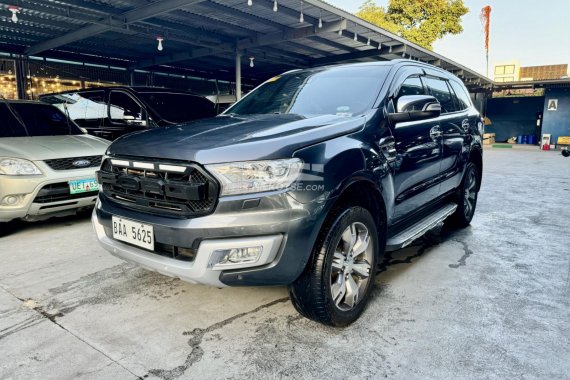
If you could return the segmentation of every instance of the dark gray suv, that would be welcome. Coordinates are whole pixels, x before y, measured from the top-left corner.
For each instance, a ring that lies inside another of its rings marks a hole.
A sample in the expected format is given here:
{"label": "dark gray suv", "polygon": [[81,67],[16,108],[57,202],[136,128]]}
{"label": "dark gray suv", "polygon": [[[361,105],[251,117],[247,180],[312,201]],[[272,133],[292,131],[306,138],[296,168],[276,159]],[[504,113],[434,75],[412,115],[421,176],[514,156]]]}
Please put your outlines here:
{"label": "dark gray suv", "polygon": [[293,71],[271,78],[218,117],[128,135],[116,140],[107,151],[97,178],[102,187],[92,221],[101,244],[112,254],[155,271],[187,281],[215,286],[287,285],[295,308],[304,316],[336,327],[351,323],[361,314],[369,298],[377,267],[386,250],[400,249],[445,220],[460,228],[469,225],[474,213],[482,174],[481,119],[461,81],[449,73],[429,65],[407,60],[347,65]]}

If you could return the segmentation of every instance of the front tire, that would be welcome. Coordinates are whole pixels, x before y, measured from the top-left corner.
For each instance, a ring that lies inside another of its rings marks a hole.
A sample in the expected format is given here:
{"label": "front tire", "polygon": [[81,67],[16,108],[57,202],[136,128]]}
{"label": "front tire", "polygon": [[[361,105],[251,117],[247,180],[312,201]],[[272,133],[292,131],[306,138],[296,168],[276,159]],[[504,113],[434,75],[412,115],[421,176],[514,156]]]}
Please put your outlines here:
{"label": "front tire", "polygon": [[472,161],[467,164],[462,182],[455,195],[455,201],[458,206],[454,214],[451,215],[449,219],[449,223],[452,227],[463,228],[467,227],[470,223],[474,215],[477,203],[480,175],[477,167]]}
{"label": "front tire", "polygon": [[333,326],[345,326],[356,320],[363,311],[369,299],[374,283],[376,265],[379,251],[378,232],[374,219],[368,210],[361,207],[356,206],[338,210],[332,214],[322,228],[314,248],[311,259],[302,275],[289,288],[289,292],[293,305],[299,313],[308,318],[321,323]]}

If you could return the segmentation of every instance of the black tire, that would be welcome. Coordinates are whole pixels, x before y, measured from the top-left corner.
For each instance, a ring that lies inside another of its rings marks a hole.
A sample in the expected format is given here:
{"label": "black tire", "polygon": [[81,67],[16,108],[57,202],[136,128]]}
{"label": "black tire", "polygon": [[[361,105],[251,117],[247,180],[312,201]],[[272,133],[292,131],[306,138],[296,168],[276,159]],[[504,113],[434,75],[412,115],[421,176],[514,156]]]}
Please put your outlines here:
{"label": "black tire", "polygon": [[453,200],[458,206],[455,212],[450,216],[446,222],[450,227],[461,228],[467,227],[470,223],[474,215],[477,203],[479,187],[480,175],[477,166],[472,162],[468,162],[461,184],[457,190]]}
{"label": "black tire", "polygon": [[[378,230],[374,219],[368,210],[361,207],[355,206],[335,210],[327,220],[322,228],[312,253],[311,259],[302,275],[289,287],[289,292],[293,305],[299,313],[308,318],[327,325],[336,326],[345,326],[353,322],[358,318],[365,308],[373,288],[379,251]],[[368,266],[368,273],[366,277],[363,273]],[[333,296],[333,291],[336,295],[336,302]]]}

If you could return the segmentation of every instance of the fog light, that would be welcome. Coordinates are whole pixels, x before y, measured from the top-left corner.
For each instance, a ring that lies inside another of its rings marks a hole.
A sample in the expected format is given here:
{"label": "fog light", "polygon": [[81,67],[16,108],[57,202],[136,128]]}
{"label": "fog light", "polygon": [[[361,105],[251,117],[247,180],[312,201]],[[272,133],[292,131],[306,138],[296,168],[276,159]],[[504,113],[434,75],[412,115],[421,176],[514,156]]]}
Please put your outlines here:
{"label": "fog light", "polygon": [[244,264],[253,263],[257,261],[260,257],[263,250],[263,246],[255,246],[257,247],[234,248],[233,249],[217,250],[212,253],[210,260],[209,267],[220,267],[233,265],[238,264]]}
{"label": "fog light", "polygon": [[5,206],[14,206],[20,203],[23,198],[23,195],[7,195],[9,196],[5,196],[0,203]]}

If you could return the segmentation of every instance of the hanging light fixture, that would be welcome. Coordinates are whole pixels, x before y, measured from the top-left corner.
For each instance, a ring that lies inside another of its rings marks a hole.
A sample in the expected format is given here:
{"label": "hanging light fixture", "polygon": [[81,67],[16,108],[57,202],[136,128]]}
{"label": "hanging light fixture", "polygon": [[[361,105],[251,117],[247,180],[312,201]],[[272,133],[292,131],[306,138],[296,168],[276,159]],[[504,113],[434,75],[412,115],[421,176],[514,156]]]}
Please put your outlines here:
{"label": "hanging light fixture", "polygon": [[358,40],[358,36],[356,30],[354,33],[354,39],[353,37],[354,41],[356,41]]}
{"label": "hanging light fixture", "polygon": [[322,14],[322,10],[320,10],[318,24],[318,28],[322,28],[323,27]]}
{"label": "hanging light fixture", "polygon": [[341,36],[342,36],[343,29],[342,28],[342,24],[343,18],[341,18],[340,21],[340,26],[338,31],[338,35]]}
{"label": "hanging light fixture", "polygon": [[157,36],[156,39],[158,42],[157,50],[159,51],[163,51],[164,48],[163,45],[164,38],[161,36]]}
{"label": "hanging light fixture", "polygon": [[304,21],[303,5],[303,1],[301,1],[301,7],[299,21],[301,23],[305,22]]}
{"label": "hanging light fixture", "polygon": [[253,5],[253,1],[252,0],[248,0],[247,3],[248,6],[252,6]]}
{"label": "hanging light fixture", "polygon": [[8,9],[12,14],[11,18],[12,22],[17,23],[18,21],[18,17],[17,15],[20,11],[20,7],[16,6],[9,6]]}
{"label": "hanging light fixture", "polygon": [[367,40],[367,45],[370,45],[371,43],[370,36]]}
{"label": "hanging light fixture", "polygon": [[250,61],[249,65],[252,69],[255,65],[254,64],[254,59],[255,59],[254,57],[250,57],[249,59]]}
{"label": "hanging light fixture", "polygon": [[276,12],[278,11],[278,5],[277,0],[274,0],[273,7],[273,11]]}
{"label": "hanging light fixture", "polygon": [[381,50],[382,46],[382,44],[380,41],[378,45],[378,50]]}
{"label": "hanging light fixture", "polygon": [[389,48],[389,53],[392,53],[392,45],[390,45]]}

